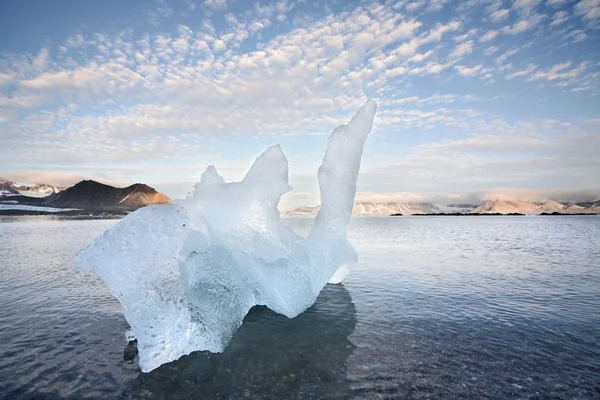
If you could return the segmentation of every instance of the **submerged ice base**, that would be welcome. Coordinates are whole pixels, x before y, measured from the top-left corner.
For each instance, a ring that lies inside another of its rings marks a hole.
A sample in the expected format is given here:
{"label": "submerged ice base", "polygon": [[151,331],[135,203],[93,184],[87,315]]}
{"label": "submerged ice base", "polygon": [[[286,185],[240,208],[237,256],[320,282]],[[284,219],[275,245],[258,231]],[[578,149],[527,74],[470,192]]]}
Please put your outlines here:
{"label": "submerged ice base", "polygon": [[375,102],[368,100],[347,125],[338,126],[329,138],[324,159],[318,173],[321,196],[321,207],[308,238],[300,237],[281,223],[277,206],[281,195],[289,191],[287,159],[279,146],[271,147],[258,157],[242,181],[226,183],[213,166],[208,166],[190,198],[163,205],[148,206],[129,215],[77,254],[76,262],[80,267],[95,271],[106,283],[123,308],[123,313],[138,341],[139,362],[142,372],[151,371],[161,365],[197,350],[223,351],[248,312],[254,305],[263,305],[292,319],[313,304],[321,290],[330,279],[341,280],[339,269],[356,262],[356,252],[347,239],[347,229],[353,206],[357,180],[364,144],[371,130],[376,108]]}

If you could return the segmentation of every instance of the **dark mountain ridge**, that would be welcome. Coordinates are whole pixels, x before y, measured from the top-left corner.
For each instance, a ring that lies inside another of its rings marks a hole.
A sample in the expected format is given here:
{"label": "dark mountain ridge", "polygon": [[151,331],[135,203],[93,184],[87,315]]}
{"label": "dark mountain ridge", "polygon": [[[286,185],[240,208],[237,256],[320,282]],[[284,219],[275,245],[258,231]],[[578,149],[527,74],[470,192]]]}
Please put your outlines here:
{"label": "dark mountain ridge", "polygon": [[44,205],[46,206],[62,208],[75,208],[87,210],[134,210],[147,205],[169,203],[171,199],[148,185],[137,183],[124,188],[118,188],[91,180],[84,180],[69,188],[45,198]]}

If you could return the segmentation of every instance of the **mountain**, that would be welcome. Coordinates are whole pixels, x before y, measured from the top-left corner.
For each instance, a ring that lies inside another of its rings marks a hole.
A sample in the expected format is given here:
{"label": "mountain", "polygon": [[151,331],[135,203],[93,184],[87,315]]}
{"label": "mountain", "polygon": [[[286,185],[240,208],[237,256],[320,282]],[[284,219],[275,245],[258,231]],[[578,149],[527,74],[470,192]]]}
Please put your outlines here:
{"label": "mountain", "polygon": [[4,179],[0,179],[0,196],[14,196],[19,195],[33,197],[45,197],[59,192],[65,190],[64,187],[55,186],[44,184],[36,184],[33,186],[21,185],[12,181]]}
{"label": "mountain", "polygon": [[[600,201],[593,202],[565,204],[554,201],[533,202],[521,201],[493,200],[478,206],[474,204],[450,204],[437,206],[430,203],[382,203],[356,202],[353,209],[353,215],[387,215],[399,213],[405,215],[416,214],[459,213],[492,214],[498,213],[503,214],[515,213],[526,214],[536,214],[557,212],[562,213],[600,213]],[[316,215],[321,207],[301,206],[290,210],[283,211],[283,214],[294,215]]]}
{"label": "mountain", "polygon": [[163,194],[158,192],[153,188],[144,184],[137,183],[125,188],[118,188],[90,180],[84,180],[65,190],[47,197],[44,203],[45,206],[62,208],[75,208],[87,210],[134,210],[147,205],[168,203],[172,200]]}
{"label": "mountain", "polygon": [[19,185],[17,190],[23,195],[33,197],[45,197],[65,190],[65,187],[55,186],[44,184],[36,184],[33,186],[27,186]]}
{"label": "mountain", "polygon": [[464,209],[472,209],[470,210],[477,208],[478,206],[477,204],[461,203],[454,203],[452,204],[448,204],[445,206],[449,208]]}
{"label": "mountain", "polygon": [[[354,204],[353,211],[353,215],[388,215],[396,213],[406,214],[427,213],[433,213],[440,212],[440,209],[435,205],[428,203],[382,203],[358,202]],[[316,215],[321,207],[317,206],[313,207],[309,206],[302,206],[282,212],[285,214],[292,215]]]}
{"label": "mountain", "polygon": [[493,200],[483,204],[472,211],[474,213],[513,213],[534,214],[558,212],[561,213],[596,213],[600,212],[600,202],[582,203],[578,203],[569,205],[553,201],[535,202],[517,201]]}
{"label": "mountain", "polygon": [[0,179],[0,197],[5,196],[18,195],[20,194],[16,188],[14,187],[15,183],[11,181]]}
{"label": "mountain", "polygon": [[565,213],[600,213],[600,200],[593,202],[585,202],[573,204],[568,205],[564,210]]}

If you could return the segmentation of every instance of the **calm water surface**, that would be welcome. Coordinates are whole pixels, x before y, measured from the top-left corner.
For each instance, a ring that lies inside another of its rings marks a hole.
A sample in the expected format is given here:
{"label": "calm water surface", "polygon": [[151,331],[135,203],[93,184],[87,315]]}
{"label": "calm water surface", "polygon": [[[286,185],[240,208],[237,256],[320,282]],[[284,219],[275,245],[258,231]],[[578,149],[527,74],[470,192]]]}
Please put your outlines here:
{"label": "calm water surface", "polygon": [[[587,399],[600,398],[600,217],[444,217],[354,218],[349,234],[360,255],[360,261],[342,285],[328,285],[312,308],[292,321],[260,307],[253,308],[223,355],[197,352],[145,374],[123,360],[125,322],[117,302],[95,274],[74,267],[73,254],[117,221],[81,221],[28,217],[0,217],[0,399],[138,399],[241,399],[353,399],[458,398]],[[313,221],[307,218],[288,218],[284,221],[300,233],[307,233]]]}

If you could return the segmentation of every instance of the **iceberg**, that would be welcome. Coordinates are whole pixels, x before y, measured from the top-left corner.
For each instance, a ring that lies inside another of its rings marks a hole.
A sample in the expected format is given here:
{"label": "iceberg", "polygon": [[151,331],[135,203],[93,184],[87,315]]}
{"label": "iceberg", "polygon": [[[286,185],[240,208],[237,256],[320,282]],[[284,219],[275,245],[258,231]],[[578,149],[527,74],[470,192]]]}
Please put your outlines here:
{"label": "iceberg", "polygon": [[356,262],[357,254],[347,238],[347,229],[351,216],[364,144],[371,130],[377,106],[374,101],[367,101],[347,125],[340,125],[329,137],[323,162],[318,171],[318,179],[321,193],[321,207],[310,233],[304,239],[282,224],[277,206],[281,196],[289,191],[287,160],[280,146],[272,146],[257,158],[242,181],[226,183],[213,166],[208,167],[188,198],[167,204],[147,206],[129,215],[96,239],[75,256],[76,265],[94,271],[106,284],[121,304],[124,314],[138,343],[139,363],[142,372],[148,372],[194,351],[222,352],[250,309],[256,305],[263,305],[277,313],[293,318],[312,306],[324,286],[332,279],[339,283],[347,266]]}

